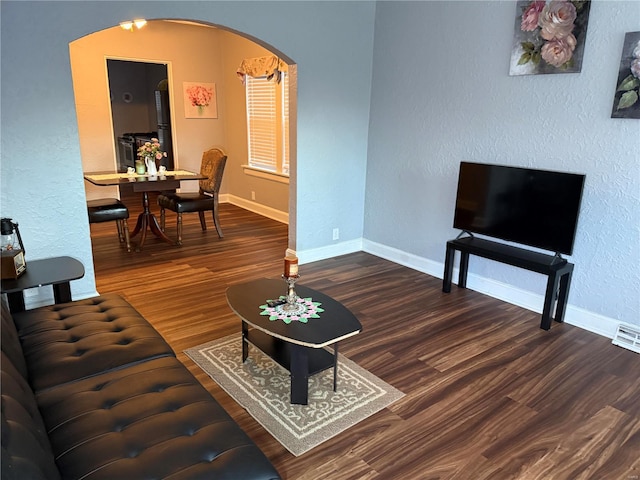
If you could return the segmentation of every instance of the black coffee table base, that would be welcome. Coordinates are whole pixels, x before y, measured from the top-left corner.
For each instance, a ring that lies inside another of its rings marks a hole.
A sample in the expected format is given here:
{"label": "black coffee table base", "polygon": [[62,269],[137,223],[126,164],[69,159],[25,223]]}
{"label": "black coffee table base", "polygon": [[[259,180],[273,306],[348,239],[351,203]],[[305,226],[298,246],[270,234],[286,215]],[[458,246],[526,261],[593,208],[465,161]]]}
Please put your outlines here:
{"label": "black coffee table base", "polygon": [[228,305],[240,317],[242,324],[242,361],[246,361],[249,343],[258,348],[291,373],[291,403],[304,405],[308,404],[308,380],[310,376],[332,367],[334,368],[333,384],[335,392],[337,380],[338,343],[357,334],[363,329],[358,319],[344,305],[325,294],[300,284],[296,285],[296,294],[304,301],[311,300],[321,306],[320,316],[303,317],[299,320],[275,318],[266,308],[265,302],[269,299],[279,298],[285,290],[283,280],[269,279],[258,279],[230,286],[226,293]]}
{"label": "black coffee table base", "polygon": [[242,361],[245,362],[248,356],[248,344],[253,345],[291,373],[291,393],[290,404],[308,405],[308,381],[309,377],[330,368],[334,368],[333,388],[336,392],[337,382],[337,375],[338,343],[333,344],[333,354],[323,348],[312,348],[296,344],[271,336],[256,329],[249,329],[246,322],[242,322]]}

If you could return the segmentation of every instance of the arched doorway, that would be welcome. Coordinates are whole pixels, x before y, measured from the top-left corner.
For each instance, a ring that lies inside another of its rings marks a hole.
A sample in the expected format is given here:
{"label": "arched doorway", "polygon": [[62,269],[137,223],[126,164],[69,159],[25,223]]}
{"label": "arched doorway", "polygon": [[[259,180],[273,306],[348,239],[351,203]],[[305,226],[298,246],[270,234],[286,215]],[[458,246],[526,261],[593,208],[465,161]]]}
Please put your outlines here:
{"label": "arched doorway", "polygon": [[[223,195],[230,201],[261,214],[289,223],[289,248],[295,249],[295,226],[292,221],[295,210],[294,186],[296,171],[296,111],[297,71],[292,61],[279,52],[267,48],[254,39],[218,26],[183,20],[150,20],[144,28],[133,32],[125,32],[117,26],[97,32],[70,43],[70,53],[83,167],[85,171],[109,170],[114,167],[117,156],[111,114],[105,58],[129,59],[138,61],[167,63],[168,69],[174,154],[177,167],[198,171],[201,153],[212,146],[223,146],[230,159],[226,170]],[[289,147],[291,170],[286,181],[263,176],[247,176],[241,166],[246,163],[247,153],[244,87],[237,78],[236,69],[243,58],[260,56],[266,54],[278,54],[290,67],[289,97],[290,101]],[[197,119],[185,118],[182,91],[183,83],[191,81],[210,81],[216,84],[218,109],[218,119]],[[105,188],[86,186],[87,197],[109,195]]]}

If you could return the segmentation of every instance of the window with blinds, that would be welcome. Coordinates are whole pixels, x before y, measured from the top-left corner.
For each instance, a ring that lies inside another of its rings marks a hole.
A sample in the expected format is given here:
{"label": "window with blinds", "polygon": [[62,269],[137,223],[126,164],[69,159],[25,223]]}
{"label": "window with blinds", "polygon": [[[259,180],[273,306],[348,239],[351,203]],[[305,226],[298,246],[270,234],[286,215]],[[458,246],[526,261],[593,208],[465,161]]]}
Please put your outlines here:
{"label": "window with blinds", "polygon": [[249,165],[254,168],[285,175],[289,175],[289,148],[288,143],[289,137],[288,118],[289,112],[288,89],[288,75],[282,72],[282,78],[280,83],[269,81],[264,77],[255,78],[246,76],[246,95]]}

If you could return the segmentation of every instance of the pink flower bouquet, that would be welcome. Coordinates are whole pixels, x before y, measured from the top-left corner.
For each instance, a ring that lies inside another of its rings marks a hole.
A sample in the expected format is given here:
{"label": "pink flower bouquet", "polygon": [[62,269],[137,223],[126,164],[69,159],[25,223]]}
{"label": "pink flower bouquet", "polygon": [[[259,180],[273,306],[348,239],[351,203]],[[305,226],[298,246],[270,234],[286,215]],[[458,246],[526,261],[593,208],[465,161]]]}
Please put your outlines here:
{"label": "pink flower bouquet", "polygon": [[213,96],[213,90],[209,88],[199,85],[188,87],[187,94],[192,106],[205,107],[209,105]]}
{"label": "pink flower bouquet", "polygon": [[161,146],[157,138],[152,138],[150,142],[146,142],[138,148],[137,156],[143,159],[149,157],[159,160],[163,158],[163,157],[167,157],[167,153],[161,150]]}

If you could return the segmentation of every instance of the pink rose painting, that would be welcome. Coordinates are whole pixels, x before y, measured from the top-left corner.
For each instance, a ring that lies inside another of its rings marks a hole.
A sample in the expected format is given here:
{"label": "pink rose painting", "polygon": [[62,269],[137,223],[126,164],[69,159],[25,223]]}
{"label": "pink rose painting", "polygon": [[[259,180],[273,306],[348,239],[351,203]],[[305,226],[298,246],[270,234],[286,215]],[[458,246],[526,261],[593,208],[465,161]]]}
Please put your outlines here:
{"label": "pink rose painting", "polygon": [[625,36],[621,58],[618,78],[614,95],[612,114],[611,118],[625,118],[640,119],[640,32],[628,32]]}
{"label": "pink rose painting", "polygon": [[555,73],[577,73],[581,70],[590,6],[590,1],[570,1],[566,0],[534,1],[517,1],[514,41],[510,66],[510,75],[546,74]]}
{"label": "pink rose painting", "polygon": [[217,118],[216,88],[214,83],[190,82],[183,82],[185,113],[185,118]]}

